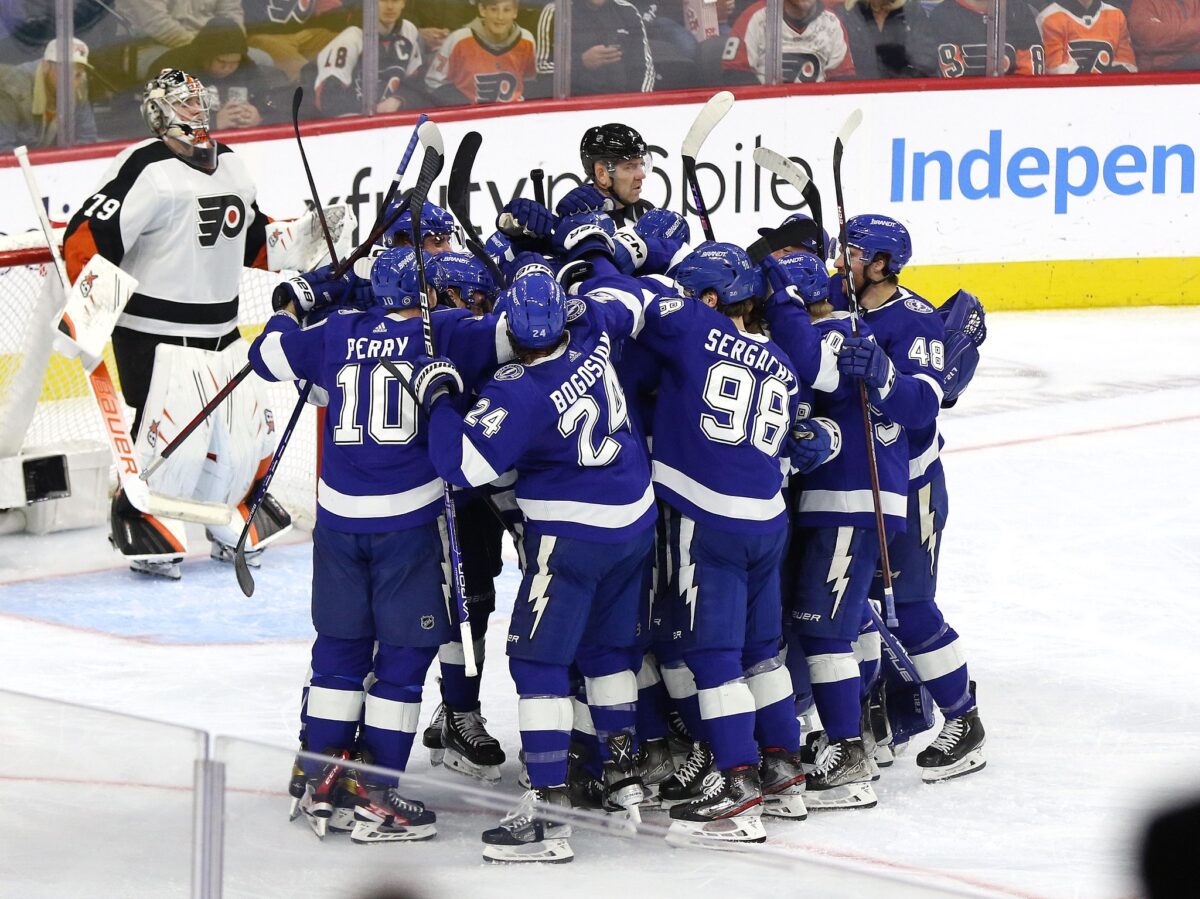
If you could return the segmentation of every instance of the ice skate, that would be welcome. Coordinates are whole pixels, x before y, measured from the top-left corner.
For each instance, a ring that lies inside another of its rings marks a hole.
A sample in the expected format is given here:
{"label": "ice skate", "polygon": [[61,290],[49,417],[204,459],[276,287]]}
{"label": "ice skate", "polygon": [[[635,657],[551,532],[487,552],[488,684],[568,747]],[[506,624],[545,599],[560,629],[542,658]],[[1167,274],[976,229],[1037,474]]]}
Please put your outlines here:
{"label": "ice skate", "polygon": [[703,792],[702,783],[708,774],[715,770],[715,762],[707,743],[695,742],[688,756],[675,772],[658,784],[658,795],[662,808],[670,808],[677,804],[692,801],[699,798]]}
{"label": "ice skate", "polygon": [[683,764],[690,753],[694,740],[689,732],[680,714],[675,711],[670,711],[668,718],[668,741],[676,769]]}
{"label": "ice skate", "polygon": [[922,769],[922,779],[927,783],[937,783],[982,770],[986,764],[982,751],[985,741],[985,733],[977,709],[973,709],[961,716],[945,721],[939,734],[926,749],[922,750],[916,757],[917,766]]}
{"label": "ice skate", "polygon": [[180,580],[182,556],[176,558],[159,560],[153,559],[135,559],[130,561],[130,570],[136,573],[166,578],[172,580]]}
{"label": "ice skate", "polygon": [[444,703],[439,702],[432,718],[422,734],[422,743],[430,752],[430,761],[432,766],[436,767],[443,764],[445,754],[441,736],[442,726],[445,716],[445,708]]}
{"label": "ice skate", "polygon": [[666,839],[672,845],[727,849],[743,844],[765,842],[766,834],[761,818],[763,803],[757,766],[745,765],[722,771],[710,771],[703,781],[703,791],[699,799],[672,807],[670,813],[672,820]]}
{"label": "ice skate", "polygon": [[572,827],[552,820],[550,806],[571,807],[565,784],[555,787],[531,789],[525,793],[516,807],[502,819],[499,826],[482,833],[484,861],[495,863],[517,863],[536,862],[565,863],[573,860],[574,855],[569,843]]}
{"label": "ice skate", "polygon": [[477,707],[469,712],[444,711],[440,739],[444,753],[443,762],[447,769],[489,783],[497,783],[501,778],[499,766],[507,759],[497,740],[484,728],[485,720]]}
{"label": "ice skate", "polygon": [[804,802],[806,787],[805,777],[798,753],[792,753],[780,748],[763,749],[759,768],[761,789],[763,797],[763,815],[801,820],[807,818],[807,809]]}
{"label": "ice skate", "polygon": [[298,804],[299,811],[305,816],[306,821],[318,838],[324,839],[328,832],[330,821],[334,814],[337,803],[337,794],[341,787],[340,782],[348,770],[348,762],[351,755],[348,750],[330,750],[324,753],[338,760],[325,764],[319,776],[307,779]]}
{"label": "ice skate", "polygon": [[809,811],[874,807],[877,803],[877,798],[871,785],[872,768],[860,738],[848,738],[828,744],[817,758],[816,766],[807,778],[806,804]]}
{"label": "ice skate", "polygon": [[603,764],[604,807],[607,812],[624,814],[634,824],[640,823],[641,818],[638,806],[646,798],[638,761],[638,753],[634,751],[632,734],[621,732],[608,738],[607,743],[611,758]]}
{"label": "ice skate", "polygon": [[584,758],[584,746],[572,742],[568,754],[567,787],[571,807],[598,810],[604,809],[605,791],[603,783],[588,771]]}
{"label": "ice skate", "polygon": [[520,787],[527,790],[531,788],[531,783],[529,778],[528,769],[525,760],[524,751],[522,748],[519,752],[520,771],[517,780]]}
{"label": "ice skate", "polygon": [[817,759],[828,745],[827,733],[823,730],[815,730],[803,735],[803,741],[799,751],[799,756],[805,775],[810,774],[816,767]]}
{"label": "ice skate", "polygon": [[300,803],[304,796],[308,780],[298,758],[294,762],[288,787],[288,791],[291,798],[289,812],[289,821],[293,821],[300,815]]}
{"label": "ice skate", "polygon": [[[206,535],[210,541],[210,558],[221,563],[233,564],[236,557],[236,547],[226,545],[214,538],[211,532],[206,531]],[[245,554],[245,559],[248,566],[257,569],[261,567],[261,558],[265,549],[246,549]]]}
{"label": "ice skate", "polygon": [[676,769],[668,738],[660,738],[646,741],[641,744],[639,756],[639,766],[644,788],[645,796],[641,807],[658,807],[659,803],[658,792],[660,784],[674,773]]}
{"label": "ice skate", "polygon": [[352,842],[362,844],[424,840],[436,836],[436,814],[418,801],[405,798],[392,786],[363,784],[352,770],[342,781],[344,801],[352,810],[352,827],[337,828],[331,823],[331,829],[350,829]]}

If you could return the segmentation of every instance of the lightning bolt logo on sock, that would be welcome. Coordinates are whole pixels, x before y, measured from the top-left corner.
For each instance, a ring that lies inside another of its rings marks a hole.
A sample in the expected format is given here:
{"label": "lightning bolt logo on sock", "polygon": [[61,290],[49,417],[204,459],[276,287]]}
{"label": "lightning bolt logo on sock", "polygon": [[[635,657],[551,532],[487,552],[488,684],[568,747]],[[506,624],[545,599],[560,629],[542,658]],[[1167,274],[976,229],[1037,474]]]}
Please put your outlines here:
{"label": "lightning bolt logo on sock", "polygon": [[689,629],[694,632],[694,628],[698,595],[699,585],[694,582],[696,565],[690,560],[690,546],[693,537],[695,524],[691,519],[681,517],[680,521],[679,542],[679,567],[678,571],[679,585],[679,595],[683,600],[689,612]]}
{"label": "lightning bolt logo on sock", "polygon": [[533,575],[531,579],[528,601],[532,607],[534,619],[530,632],[531,640],[535,634],[549,600],[549,588],[553,576],[549,572],[548,562],[556,542],[556,537],[550,536],[541,536],[539,542],[536,569],[538,573]]}
{"label": "lightning bolt logo on sock", "polygon": [[938,536],[935,527],[935,514],[932,507],[931,500],[932,484],[927,484],[919,489],[919,518],[921,542],[926,547],[929,554],[930,574],[934,574],[934,568],[936,564],[936,548]]}
{"label": "lightning bolt logo on sock", "polygon": [[835,618],[849,583],[849,578],[848,574],[852,559],[849,549],[853,532],[852,527],[838,527],[833,555],[831,560],[826,582],[832,585],[831,590],[835,597],[830,617]]}

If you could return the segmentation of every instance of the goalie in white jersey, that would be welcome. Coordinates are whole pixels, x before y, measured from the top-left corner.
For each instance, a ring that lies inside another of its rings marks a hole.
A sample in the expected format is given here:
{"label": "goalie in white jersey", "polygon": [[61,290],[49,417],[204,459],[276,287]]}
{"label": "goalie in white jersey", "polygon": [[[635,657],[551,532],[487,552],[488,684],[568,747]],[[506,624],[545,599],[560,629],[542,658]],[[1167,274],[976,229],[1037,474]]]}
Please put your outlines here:
{"label": "goalie in white jersey", "polygon": [[[63,244],[69,276],[74,282],[92,256],[99,254],[139,281],[111,336],[124,401],[136,410],[132,432],[143,460],[148,462],[247,361],[247,346],[237,331],[239,284],[243,266],[311,270],[321,240],[312,216],[273,224],[257,209],[255,184],[241,160],[210,135],[208,95],[199,80],[179,70],[165,69],[145,86],[141,112],[155,137],[130,146],[116,157],[100,186],[71,218]],[[255,379],[250,377],[152,479],[151,487],[161,493],[223,503],[231,507],[230,523],[210,528],[213,557],[230,560],[255,491],[274,449],[276,419]],[[187,541],[181,523],[140,513],[119,490],[112,504],[112,542],[137,571],[177,578]],[[291,528],[290,515],[269,496],[261,505],[250,532],[248,559]],[[348,239],[353,221],[333,215]]]}

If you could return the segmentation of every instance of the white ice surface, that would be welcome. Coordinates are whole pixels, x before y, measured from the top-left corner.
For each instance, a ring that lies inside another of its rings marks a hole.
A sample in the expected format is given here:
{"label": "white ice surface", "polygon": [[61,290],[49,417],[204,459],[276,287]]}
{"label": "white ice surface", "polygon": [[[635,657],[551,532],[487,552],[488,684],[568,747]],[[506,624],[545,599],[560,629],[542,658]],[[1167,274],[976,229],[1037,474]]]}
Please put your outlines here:
{"label": "white ice surface", "polygon": [[[1191,646],[1200,630],[1200,475],[1200,308],[991,314],[983,364],[966,398],[942,417],[951,508],[942,561],[939,603],[965,644],[988,736],[986,771],[945,785],[923,786],[909,755],[883,774],[875,811],[813,815],[804,823],[768,821],[771,845],[796,857],[844,859],[863,872],[904,873],[928,885],[1023,897],[1125,897],[1137,892],[1133,869],[1138,832],[1150,808],[1200,789],[1200,716]],[[726,855],[672,852],[659,845],[591,835],[577,837],[575,865],[517,871],[480,866],[476,833],[495,820],[440,787],[423,797],[442,810],[443,831],[432,844],[361,847],[316,839],[298,822],[288,825],[281,811],[311,633],[307,615],[310,546],[301,540],[267,554],[254,598],[243,598],[229,569],[208,561],[206,546],[189,557],[177,585],[127,573],[97,530],[40,537],[0,536],[0,688],[104,708],[278,746],[278,750],[224,742],[229,774],[226,896],[353,895],[352,886],[380,880],[464,896],[509,894],[582,896],[626,890],[653,895],[742,893]],[[0,804],[8,819],[0,839],[0,895],[187,895],[192,735],[79,713],[36,714],[0,699]],[[500,605],[489,632],[483,711],[511,757],[497,791],[503,800],[517,793],[515,701],[501,653],[516,581],[510,564],[499,583]],[[815,868],[807,876],[756,880],[758,894],[833,895]],[[889,886],[867,890],[847,872],[840,880],[850,893],[899,895]],[[417,748],[410,771],[428,773],[427,755]],[[131,835],[128,804],[139,810]]]}

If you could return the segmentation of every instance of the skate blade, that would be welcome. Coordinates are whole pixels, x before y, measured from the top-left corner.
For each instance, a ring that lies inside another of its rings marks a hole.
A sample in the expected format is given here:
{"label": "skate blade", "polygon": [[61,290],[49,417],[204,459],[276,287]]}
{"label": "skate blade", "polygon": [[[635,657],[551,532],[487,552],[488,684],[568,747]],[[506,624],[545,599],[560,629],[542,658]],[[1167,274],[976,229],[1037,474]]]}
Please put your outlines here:
{"label": "skate blade", "polygon": [[805,795],[805,803],[808,811],[818,811],[848,809],[867,809],[877,806],[877,797],[870,782],[841,785],[822,790],[809,789]]}
{"label": "skate blade", "polygon": [[889,767],[894,764],[895,757],[891,749],[890,745],[879,744],[876,748],[874,760],[878,767],[883,768]]}
{"label": "skate blade", "polygon": [[418,841],[433,838],[437,833],[436,826],[432,824],[397,827],[386,827],[375,822],[357,821],[353,827],[350,838],[352,842],[359,844],[371,844],[387,842]]}
{"label": "skate blade", "polygon": [[289,808],[289,822],[295,820],[300,814],[300,798],[292,797]]}
{"label": "skate blade", "polygon": [[329,819],[328,830],[339,833],[351,832],[356,827],[356,822],[354,810],[349,808],[337,808]]}
{"label": "skate blade", "polygon": [[803,820],[807,818],[807,809],[803,796],[799,794],[788,794],[773,796],[764,796],[763,808],[762,812],[763,816],[777,817],[795,820]]}
{"label": "skate blade", "polygon": [[745,846],[766,842],[766,832],[759,815],[744,815],[704,822],[673,820],[665,838],[669,845],[683,848],[690,847],[723,850],[736,850]]}
{"label": "skate blade", "polygon": [[446,769],[462,775],[476,779],[488,784],[500,783],[501,777],[499,765],[483,766],[471,762],[454,750],[443,750],[444,757],[442,761]]}
{"label": "skate blade", "polygon": [[308,824],[314,833],[319,839],[324,840],[327,834],[328,828],[329,818],[327,817],[316,815],[307,810],[304,810],[304,816]]}
{"label": "skate blade", "polygon": [[986,764],[981,751],[977,749],[965,756],[953,765],[937,768],[922,769],[922,780],[926,783],[939,783],[977,772],[982,770]]}
{"label": "skate blade", "polygon": [[483,850],[483,858],[485,862],[502,864],[509,863],[525,863],[536,862],[558,864],[571,862],[574,858],[574,852],[565,838],[544,839],[536,843],[511,845],[495,845],[485,844]]}
{"label": "skate blade", "polygon": [[433,767],[441,766],[444,762],[444,758],[446,753],[444,749],[440,748],[430,748],[430,762]]}
{"label": "skate blade", "polygon": [[640,807],[636,805],[614,809],[605,809],[606,813],[605,825],[608,830],[619,836],[626,836],[631,837],[636,836],[638,827],[642,822]]}

